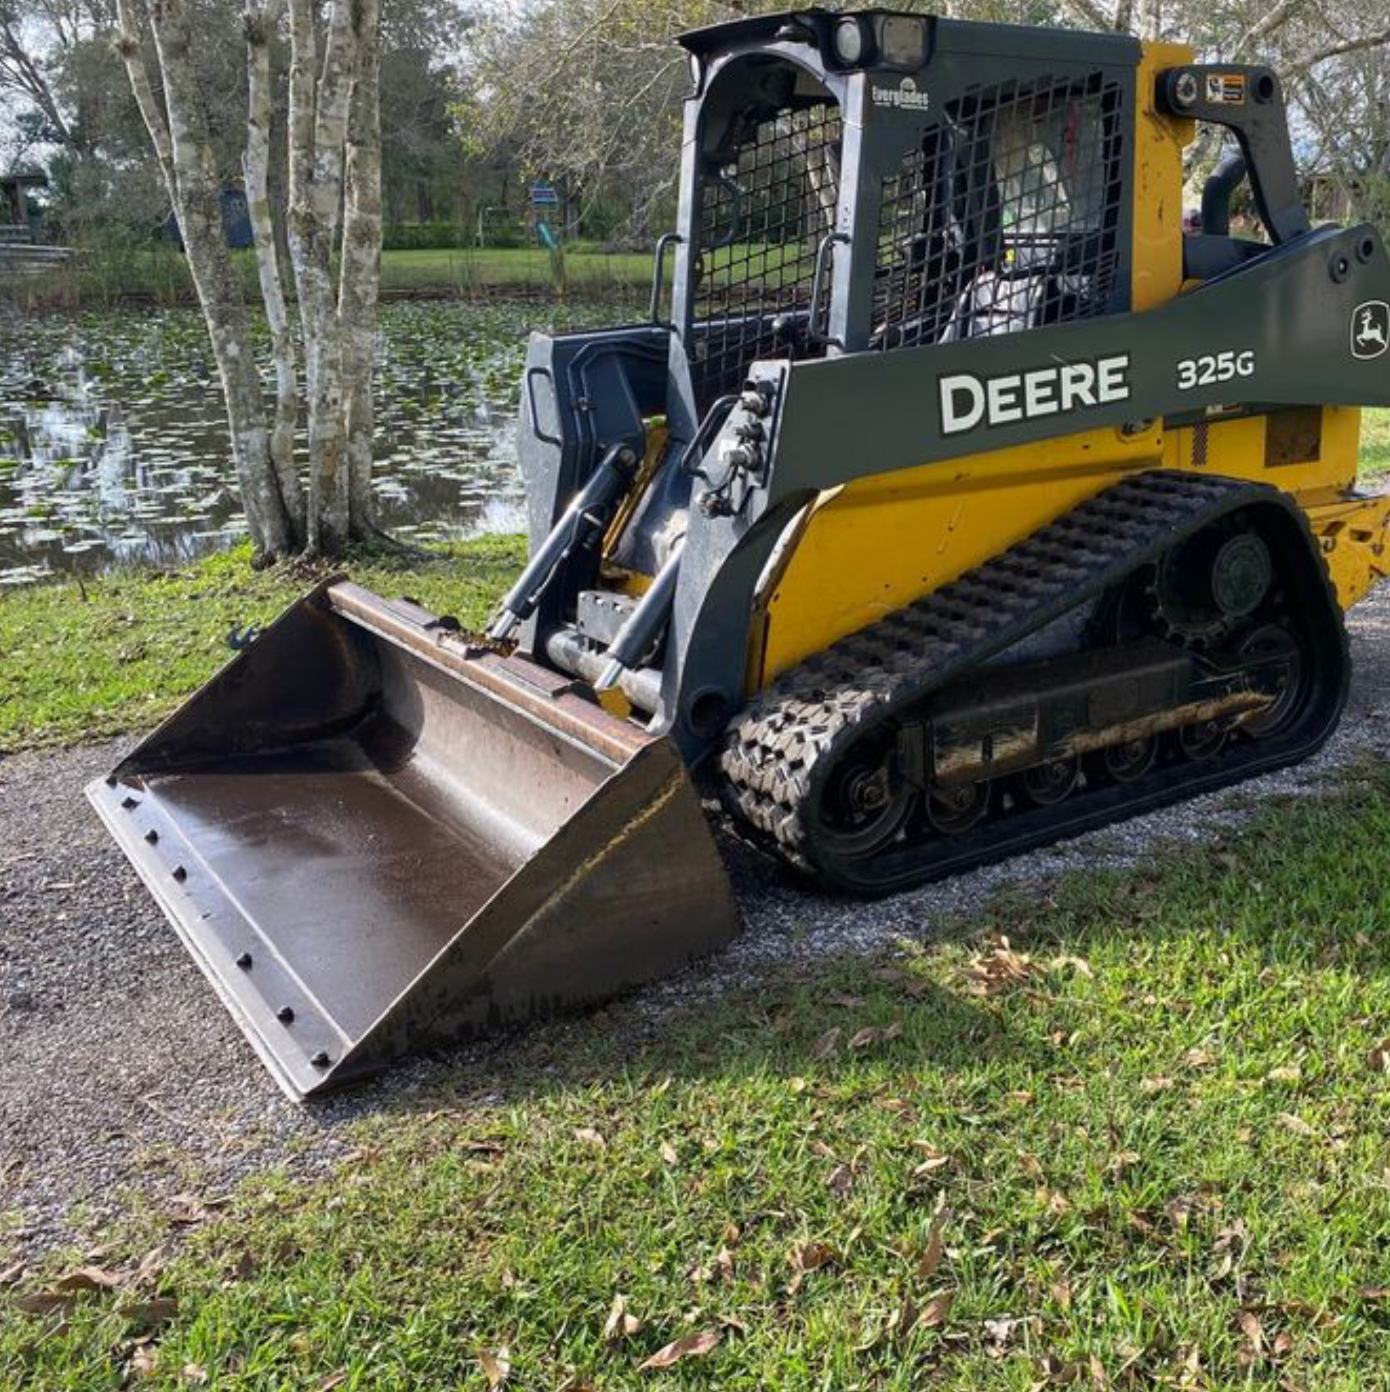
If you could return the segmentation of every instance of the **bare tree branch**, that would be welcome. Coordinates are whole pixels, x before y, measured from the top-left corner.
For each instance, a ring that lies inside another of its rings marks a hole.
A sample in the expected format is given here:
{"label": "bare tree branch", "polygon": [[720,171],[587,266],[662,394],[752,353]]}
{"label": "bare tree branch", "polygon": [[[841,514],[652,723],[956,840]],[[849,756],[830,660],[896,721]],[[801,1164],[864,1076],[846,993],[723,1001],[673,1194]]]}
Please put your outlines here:
{"label": "bare tree branch", "polygon": [[1377,32],[1353,37],[1323,49],[1286,67],[1284,73],[1286,82],[1323,62],[1336,57],[1390,45],[1390,27]]}

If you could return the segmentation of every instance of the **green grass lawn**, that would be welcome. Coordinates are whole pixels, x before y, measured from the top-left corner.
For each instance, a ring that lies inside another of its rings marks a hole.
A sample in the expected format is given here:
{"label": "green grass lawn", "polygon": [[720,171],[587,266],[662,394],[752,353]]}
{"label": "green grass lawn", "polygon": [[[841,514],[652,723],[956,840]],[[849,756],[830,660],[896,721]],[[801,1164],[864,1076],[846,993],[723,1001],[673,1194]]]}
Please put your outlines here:
{"label": "green grass lawn", "polygon": [[[155,1251],[177,1232],[155,1214],[133,1220],[82,1282],[113,1287],[65,1294],[54,1281],[77,1257],[18,1280],[0,1324],[0,1385],[17,1388],[482,1389],[508,1369],[507,1387],[793,1389],[1257,1388],[1357,1392],[1390,1386],[1390,936],[1390,781],[1378,770],[1322,799],[1269,808],[1238,839],[1154,859],[1144,871],[1070,877],[1050,895],[1000,900],[988,916],[888,964],[853,966],[736,996],[637,1045],[622,1027],[627,1010],[518,1036],[497,1061],[463,1069],[357,1126],[351,1161],[319,1180],[264,1174],[184,1234],[176,1256]],[[20,1311],[48,1291],[57,1308],[44,1316]]]}
{"label": "green grass lawn", "polygon": [[1390,471],[1390,409],[1370,409],[1362,413],[1361,472],[1363,476],[1372,478]]}
{"label": "green grass lawn", "polygon": [[[0,753],[99,737],[149,725],[166,715],[232,655],[226,640],[232,630],[267,622],[312,585],[316,577],[295,566],[256,572],[250,566],[250,546],[244,545],[168,572],[119,571],[85,582],[69,579],[21,588],[0,600]],[[359,562],[349,566],[353,578],[390,598],[408,594],[439,613],[453,613],[466,625],[478,626],[525,558],[522,538],[494,537],[440,549],[436,558],[405,571],[390,564]]]}

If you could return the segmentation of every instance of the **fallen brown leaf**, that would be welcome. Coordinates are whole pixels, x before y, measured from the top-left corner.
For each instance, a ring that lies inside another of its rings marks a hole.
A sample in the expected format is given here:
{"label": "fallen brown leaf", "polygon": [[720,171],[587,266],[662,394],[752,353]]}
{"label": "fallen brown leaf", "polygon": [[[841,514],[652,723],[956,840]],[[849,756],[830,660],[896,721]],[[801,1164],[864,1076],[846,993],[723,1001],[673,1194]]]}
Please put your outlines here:
{"label": "fallen brown leaf", "polygon": [[1055,1301],[1063,1311],[1070,1311],[1072,1303],[1072,1292],[1069,1283],[1063,1279],[1052,1284],[1051,1292]]}
{"label": "fallen brown leaf", "polygon": [[924,1281],[929,1280],[939,1268],[944,1252],[944,1229],[951,1216],[950,1210],[942,1209],[933,1219],[929,1233],[927,1244],[918,1262],[917,1271],[918,1277]]}
{"label": "fallen brown leaf", "polygon": [[313,1392],[331,1392],[347,1381],[348,1373],[347,1369],[342,1369],[328,1375],[314,1386]]}
{"label": "fallen brown leaf", "polygon": [[165,1215],[172,1224],[184,1226],[198,1224],[214,1217],[216,1209],[225,1206],[227,1198],[205,1198],[185,1192],[172,1196],[167,1202],[164,1209]]}
{"label": "fallen brown leaf", "polygon": [[1315,1138],[1318,1134],[1317,1130],[1305,1120],[1295,1114],[1284,1113],[1280,1115],[1279,1120],[1284,1127],[1295,1134],[1307,1138]]}
{"label": "fallen brown leaf", "polygon": [[126,1380],[150,1378],[157,1373],[159,1365],[159,1349],[155,1344],[142,1343],[135,1346],[126,1367]]}
{"label": "fallen brown leaf", "polygon": [[133,1324],[145,1330],[153,1330],[172,1319],[177,1312],[177,1301],[169,1297],[156,1297],[147,1301],[130,1303],[120,1307],[119,1313]]}
{"label": "fallen brown leaf", "polygon": [[1247,1364],[1258,1361],[1263,1357],[1264,1347],[1264,1334],[1261,1321],[1255,1311],[1248,1309],[1243,1309],[1237,1312],[1237,1322],[1246,1341],[1246,1346],[1241,1352],[1241,1362]]}
{"label": "fallen brown leaf", "polygon": [[675,1147],[670,1144],[670,1142],[662,1141],[660,1148],[660,1154],[663,1162],[669,1166],[676,1166],[679,1162],[679,1157]]}
{"label": "fallen brown leaf", "polygon": [[18,1281],[25,1273],[26,1269],[24,1262],[18,1262],[0,1271],[0,1286],[11,1285]]}
{"label": "fallen brown leaf", "polygon": [[[899,1306],[889,1315],[883,1332],[891,1337],[900,1338],[907,1336],[916,1324],[920,1313],[911,1296],[906,1295]],[[876,1338],[866,1347],[871,1347]]]}
{"label": "fallen brown leaf", "polygon": [[842,1163],[835,1168],[827,1179],[827,1187],[838,1197],[842,1198],[848,1195],[853,1185],[853,1174],[851,1168],[848,1164]]}
{"label": "fallen brown leaf", "polygon": [[830,1057],[839,1050],[843,1031],[838,1027],[833,1027],[820,1036],[811,1049],[811,1059],[820,1061]]}
{"label": "fallen brown leaf", "polygon": [[861,997],[838,991],[832,991],[825,998],[826,1004],[849,1009],[857,1009],[863,1007],[866,1001]]}
{"label": "fallen brown leaf", "polygon": [[831,1263],[835,1257],[834,1249],[828,1244],[820,1241],[807,1241],[793,1247],[790,1256],[791,1265],[796,1271],[808,1272],[816,1270]]}
{"label": "fallen brown leaf", "polygon": [[920,1177],[946,1167],[950,1164],[951,1158],[949,1154],[943,1152],[928,1142],[918,1141],[913,1144],[925,1157],[915,1168],[914,1175]]}
{"label": "fallen brown leaf", "polygon": [[1363,1300],[1370,1302],[1377,1302],[1390,1301],[1390,1286],[1373,1286],[1369,1285],[1357,1288],[1357,1295]]}
{"label": "fallen brown leaf", "polygon": [[1265,1080],[1269,1082],[1288,1083],[1296,1083],[1300,1081],[1302,1076],[1300,1068],[1296,1065],[1280,1066],[1270,1070],[1265,1076]]}
{"label": "fallen brown leaf", "polygon": [[495,1389],[503,1385],[509,1379],[511,1368],[510,1350],[504,1346],[496,1350],[484,1350],[479,1355],[479,1361],[490,1388]]}
{"label": "fallen brown leaf", "polygon": [[209,1381],[209,1376],[206,1370],[198,1364],[190,1362],[184,1365],[180,1371],[180,1380],[190,1385],[197,1386],[206,1385]]}
{"label": "fallen brown leaf", "polygon": [[949,1317],[956,1295],[954,1288],[941,1291],[929,1298],[923,1307],[917,1322],[919,1327],[928,1328],[937,1327],[945,1323]]}
{"label": "fallen brown leaf", "polygon": [[1157,1075],[1142,1079],[1140,1085],[1142,1092],[1151,1095],[1170,1090],[1176,1085],[1173,1078],[1162,1075]]}
{"label": "fallen brown leaf", "polygon": [[965,980],[967,989],[978,995],[994,995],[1022,986],[1036,974],[1036,966],[1028,956],[1014,951],[1007,937],[1000,935],[990,939],[991,946],[988,951],[974,955],[961,973]]}
{"label": "fallen brown leaf", "polygon": [[40,1291],[34,1293],[14,1297],[11,1302],[12,1306],[21,1313],[41,1317],[57,1313],[65,1314],[75,1305],[75,1295],[49,1291]]}
{"label": "fallen brown leaf", "polygon": [[1367,1061],[1370,1068],[1376,1072],[1390,1073],[1390,1037],[1378,1043],[1369,1053]]}
{"label": "fallen brown leaf", "polygon": [[799,1290],[807,1275],[832,1263],[836,1256],[835,1250],[826,1243],[817,1241],[808,1241],[794,1246],[789,1255],[789,1260],[793,1270],[793,1277],[788,1286],[788,1294],[794,1295]]}
{"label": "fallen brown leaf", "polygon": [[76,1269],[61,1276],[54,1281],[52,1288],[60,1292],[103,1291],[115,1289],[120,1283],[120,1278],[116,1275],[97,1267],[85,1267]]}
{"label": "fallen brown leaf", "polygon": [[607,1142],[601,1133],[596,1129],[589,1127],[580,1127],[574,1129],[573,1133],[575,1140],[583,1144],[599,1150],[606,1150]]}
{"label": "fallen brown leaf", "polygon": [[626,1297],[616,1293],[603,1329],[603,1338],[607,1341],[616,1342],[640,1332],[642,1325],[640,1320],[628,1311]]}
{"label": "fallen brown leaf", "polygon": [[718,1330],[709,1329],[677,1339],[666,1345],[639,1366],[639,1371],[658,1370],[667,1368],[686,1358],[704,1356],[710,1353],[720,1342],[721,1335]]}

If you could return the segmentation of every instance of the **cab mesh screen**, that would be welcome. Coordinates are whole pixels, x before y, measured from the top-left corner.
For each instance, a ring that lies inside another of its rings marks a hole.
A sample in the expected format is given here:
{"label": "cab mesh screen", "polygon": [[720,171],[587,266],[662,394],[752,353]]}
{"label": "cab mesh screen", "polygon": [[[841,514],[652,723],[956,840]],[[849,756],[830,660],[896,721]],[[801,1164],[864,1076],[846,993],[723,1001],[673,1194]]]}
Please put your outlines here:
{"label": "cab mesh screen", "polygon": [[945,106],[941,121],[925,131],[922,142],[883,183],[875,279],[871,345],[887,349],[994,335],[1103,314],[1114,309],[1120,287],[1120,221],[1125,183],[1121,86],[1095,75],[1088,78],[1004,84],[974,89]]}
{"label": "cab mesh screen", "polygon": [[[692,370],[696,392],[703,404],[740,386],[749,364],[761,357],[819,357],[824,348],[807,335],[815,261],[820,241],[833,229],[839,182],[841,121],[838,105],[830,99],[774,111],[744,125],[730,157],[702,178],[696,276],[693,299]],[[818,320],[823,328],[830,273],[828,256]]]}

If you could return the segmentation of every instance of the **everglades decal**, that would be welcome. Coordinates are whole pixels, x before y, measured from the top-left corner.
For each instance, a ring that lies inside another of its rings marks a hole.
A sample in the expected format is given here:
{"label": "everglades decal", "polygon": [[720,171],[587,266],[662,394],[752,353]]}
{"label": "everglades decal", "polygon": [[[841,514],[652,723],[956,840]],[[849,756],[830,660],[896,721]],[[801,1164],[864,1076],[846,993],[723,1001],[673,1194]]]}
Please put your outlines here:
{"label": "everglades decal", "polygon": [[957,372],[938,378],[941,435],[956,435],[982,427],[989,429],[1026,422],[1049,416],[1065,415],[1131,399],[1130,355],[1116,354],[1089,360],[1056,364],[1025,371],[990,375]]}
{"label": "everglades decal", "polygon": [[875,106],[919,112],[923,112],[929,109],[930,101],[929,93],[920,89],[914,79],[909,76],[903,78],[896,87],[888,87],[871,84],[872,101]]}

